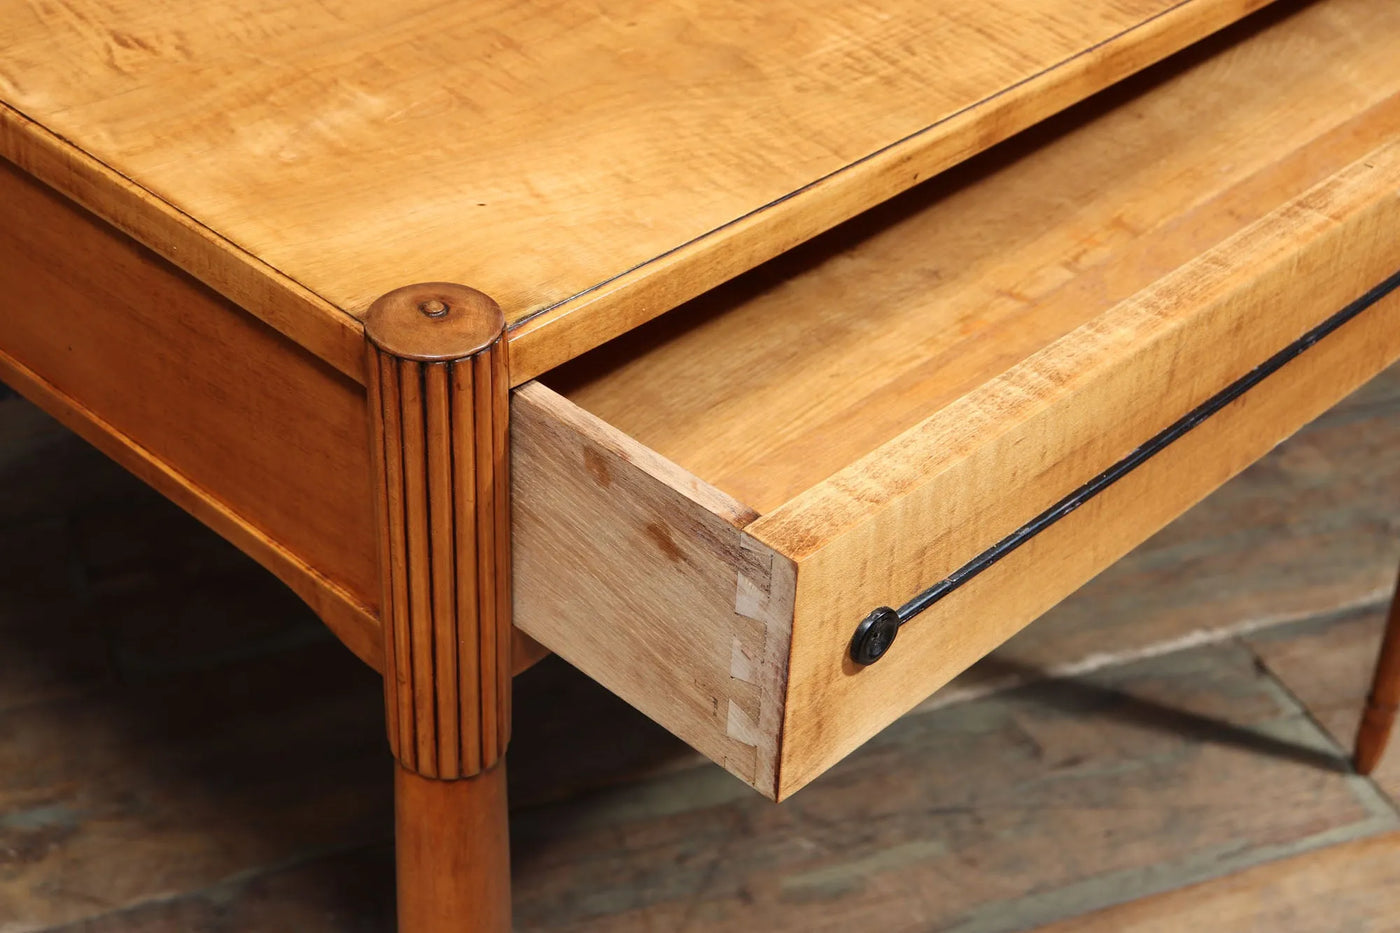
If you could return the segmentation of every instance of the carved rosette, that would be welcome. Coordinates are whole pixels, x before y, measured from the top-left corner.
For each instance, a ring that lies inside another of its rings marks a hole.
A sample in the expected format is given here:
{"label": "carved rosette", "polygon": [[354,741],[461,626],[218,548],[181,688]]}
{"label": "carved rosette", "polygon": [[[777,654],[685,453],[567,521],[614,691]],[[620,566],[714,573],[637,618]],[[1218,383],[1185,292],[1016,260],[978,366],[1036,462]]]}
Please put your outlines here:
{"label": "carved rosette", "polygon": [[509,737],[511,682],[510,647],[511,626],[508,455],[508,375],[502,310],[487,295],[459,285],[430,283],[396,289],[377,300],[367,312],[369,415],[379,511],[385,651],[384,676],[389,742],[399,763],[422,776],[447,780],[470,777],[494,765],[504,754]]}

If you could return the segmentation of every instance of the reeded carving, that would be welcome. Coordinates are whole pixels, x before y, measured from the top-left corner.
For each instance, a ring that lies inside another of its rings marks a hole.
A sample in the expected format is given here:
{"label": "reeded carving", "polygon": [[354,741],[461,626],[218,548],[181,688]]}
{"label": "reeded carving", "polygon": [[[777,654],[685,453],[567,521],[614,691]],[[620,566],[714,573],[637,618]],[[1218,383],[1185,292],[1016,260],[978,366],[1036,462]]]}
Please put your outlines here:
{"label": "reeded carving", "polygon": [[511,682],[510,647],[511,626],[508,457],[508,375],[502,311],[488,296],[463,286],[433,283],[397,289],[378,299],[366,315],[370,421],[379,505],[388,735],[394,754],[404,767],[428,778],[467,778],[493,766],[503,755],[509,738]]}

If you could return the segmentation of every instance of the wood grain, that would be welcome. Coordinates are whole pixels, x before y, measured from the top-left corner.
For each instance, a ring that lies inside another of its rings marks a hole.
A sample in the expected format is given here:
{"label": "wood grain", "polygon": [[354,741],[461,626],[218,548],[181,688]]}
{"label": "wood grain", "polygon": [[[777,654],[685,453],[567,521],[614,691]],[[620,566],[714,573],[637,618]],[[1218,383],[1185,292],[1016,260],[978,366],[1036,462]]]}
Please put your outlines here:
{"label": "wood grain", "polygon": [[263,564],[296,591],[358,655],[377,668],[380,662],[378,604],[363,391],[358,385],[117,230],[0,161],[0,204],[23,223],[0,223],[0,377]]}
{"label": "wood grain", "polygon": [[761,513],[767,513],[1019,362],[1400,134],[1400,64],[1391,52],[1400,39],[1400,6],[1380,0],[1333,0],[1307,7],[1281,5],[918,189],[544,379],[570,399]]}
{"label": "wood grain", "polygon": [[1400,833],[1391,832],[1260,865],[1249,870],[1141,900],[1134,901],[1038,929],[1038,933],[1169,933],[1194,928],[1229,930],[1233,933],[1336,933],[1384,933],[1394,929],[1394,906],[1389,899],[1400,880]]}
{"label": "wood grain", "polygon": [[1400,703],[1400,583],[1392,600],[1371,686],[1355,738],[1354,761],[1357,772],[1369,775],[1374,771],[1387,747]]}
{"label": "wood grain", "polygon": [[[402,767],[425,777],[450,781],[473,776],[495,765],[505,753],[510,731],[511,631],[510,510],[508,430],[508,369],[501,310],[483,294],[460,286],[433,284],[400,288],[378,300],[367,315],[370,442],[378,492],[380,559],[384,611],[384,678],[390,746]],[[442,305],[441,315],[424,311]]]}
{"label": "wood grain", "polygon": [[[858,671],[845,656],[854,625],[876,606],[901,604],[1019,527],[1400,268],[1400,247],[1400,66],[1381,37],[1400,36],[1400,12],[1379,0],[1338,0],[1249,24],[1203,52],[1065,119],[1066,124],[950,177],[950,187],[890,208],[894,223],[838,231],[826,245],[737,285],[694,318],[616,343],[550,381],[568,396],[638,442],[690,471],[690,481],[720,488],[761,515],[743,530],[798,566],[776,796],[791,793],[1399,355],[1394,298],[1368,311],[1132,475],[917,620],[888,660]],[[663,687],[628,699],[650,712],[671,702]],[[676,487],[672,466],[651,483]],[[969,239],[945,252],[949,230]],[[561,635],[542,629],[535,633],[546,646]],[[943,289],[943,269],[960,281]]]}
{"label": "wood grain", "polygon": [[737,503],[661,459],[535,382],[516,391],[512,406],[513,439],[515,624],[708,756],[770,796],[774,793],[781,705],[793,587],[793,564],[739,532],[738,526],[754,517]]}
{"label": "wood grain", "polygon": [[[865,748],[780,807],[773,807],[713,768],[672,769],[550,807],[515,812],[517,923],[522,932],[566,929],[586,933],[648,933],[688,929],[698,933],[873,931],[1028,931],[1041,924],[1398,826],[1390,802],[1350,774],[1317,726],[1237,642],[1226,642],[903,718]],[[1394,863],[1352,886],[1337,880],[1347,917],[1371,907],[1391,918],[1397,893],[1384,887]],[[1201,921],[1170,930],[1236,931],[1202,912]],[[1295,933],[1281,920],[1264,930]]]}
{"label": "wood grain", "polygon": [[1393,296],[1321,343],[1129,476],[921,616],[887,659],[865,670],[855,670],[844,653],[855,623],[876,606],[899,604],[943,577],[1091,478],[1400,266],[1400,146],[1392,146],[1357,164],[1131,299],[1110,314],[1070,335],[749,527],[755,537],[799,562],[797,604],[784,735],[784,785],[794,790],[1023,626],[1400,355],[1399,301]]}
{"label": "wood grain", "polygon": [[0,156],[69,197],[285,335],[343,373],[363,383],[363,331],[359,322],[151,193],[122,174],[9,106],[3,95],[4,79],[0,76]]}
{"label": "wood grain", "polygon": [[[1377,650],[1385,634],[1388,607],[1382,599],[1366,608],[1317,618],[1303,618],[1295,623],[1255,633],[1246,640],[1249,647],[1259,658],[1264,670],[1284,684],[1326,732],[1338,752],[1354,744],[1375,667]],[[1400,799],[1400,756],[1383,756],[1365,781],[1393,799]],[[1400,523],[1392,518],[1381,525],[1392,531],[1386,552],[1400,551],[1394,544],[1400,544]]]}
{"label": "wood grain", "polygon": [[[1341,773],[1385,619],[1380,605],[1356,622],[1359,637],[1294,639],[1284,694],[1235,640],[902,719],[860,752],[778,808],[689,751],[559,659],[517,682],[510,767],[517,930],[673,930],[699,902],[697,930],[808,932],[830,919],[855,928],[952,928],[965,913],[1022,918],[1021,928],[1365,832],[1354,798],[1370,785]],[[0,752],[9,794],[0,789],[0,845],[15,853],[0,896],[7,919],[41,928],[86,922],[94,933],[393,930],[390,774],[384,763],[381,680],[324,639],[292,652],[276,633],[318,624],[236,555],[21,401],[0,402]],[[1143,553],[1098,604],[1077,594],[1078,610],[1056,634],[1087,653],[1104,633],[1130,634],[1170,614],[1225,636],[1233,623],[1279,607],[1321,614],[1392,585],[1400,544],[1395,448],[1400,369],[1395,369],[1265,459]],[[1297,902],[1351,917],[1386,913],[1400,889],[1371,874],[1337,878],[1330,900],[1320,878],[1297,889]],[[1290,694],[1339,737],[1327,769],[1278,754],[1290,746],[1328,749]],[[85,665],[92,606],[114,651],[96,644],[98,677]],[[1350,559],[1362,569],[1358,579],[1334,580],[1331,600],[1309,595]],[[1231,605],[1200,605],[1221,575],[1234,578],[1214,597]],[[248,618],[258,656],[228,620]],[[1032,667],[1045,656],[1012,649],[1008,657]],[[104,655],[120,666],[117,679],[100,677]],[[89,586],[72,587],[75,560]],[[1220,746],[1230,735],[1258,745]]]}
{"label": "wood grain", "polygon": [[4,0],[5,44],[0,53],[0,154],[17,161],[351,374],[359,372],[350,331],[371,300],[406,281],[469,281],[501,300],[517,328],[516,378],[521,380],[632,327],[1264,5],[1265,0],[997,0],[970,7],[960,1],[772,3],[760,11],[737,0],[695,8],[619,0],[583,7],[503,0],[466,5],[416,0],[390,8],[365,0],[301,5],[245,0],[232,7],[131,0]]}
{"label": "wood grain", "polygon": [[[1149,656],[1183,646],[1238,637],[1300,619],[1344,613],[1378,604],[1393,592],[1400,555],[1400,459],[1390,455],[1400,447],[1400,366],[1393,365],[1097,577],[929,699],[935,706],[1015,685],[1028,677],[1071,675],[1123,659]],[[1346,652],[1320,646],[1298,649],[1299,667],[1320,678],[1321,668],[1307,665],[1312,657],[1346,657],[1355,667],[1338,672],[1329,695],[1350,718],[1341,724],[1323,722],[1345,745],[1353,740],[1380,637],[1383,612],[1376,617],[1373,641]],[[1311,705],[1291,672],[1284,679],[1293,693]]]}
{"label": "wood grain", "polygon": [[430,779],[401,766],[395,771],[396,855],[398,862],[398,929],[404,933],[511,933],[511,891],[506,766],[502,763],[470,779],[446,781]]}
{"label": "wood grain", "polygon": [[[251,556],[293,589],[362,660],[379,670],[383,663],[368,449],[364,443],[365,393],[361,387],[114,228],[0,160],[0,203],[25,223],[0,225],[0,378]],[[514,640],[512,669],[522,671],[548,652],[531,639]]]}

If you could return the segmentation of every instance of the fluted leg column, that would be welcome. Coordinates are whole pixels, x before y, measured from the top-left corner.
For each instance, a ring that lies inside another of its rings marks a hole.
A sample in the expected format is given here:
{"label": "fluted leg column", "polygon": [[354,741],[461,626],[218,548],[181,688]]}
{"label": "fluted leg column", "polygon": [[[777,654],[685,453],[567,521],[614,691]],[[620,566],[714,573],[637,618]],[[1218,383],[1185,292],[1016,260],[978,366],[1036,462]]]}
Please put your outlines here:
{"label": "fluted leg column", "polygon": [[370,428],[378,496],[385,649],[384,681],[389,742],[398,764],[396,799],[399,923],[401,933],[494,933],[510,929],[509,866],[504,757],[509,737],[511,686],[508,445],[508,376],[503,314],[488,296],[460,285],[429,283],[398,289],[378,299],[367,314]]}

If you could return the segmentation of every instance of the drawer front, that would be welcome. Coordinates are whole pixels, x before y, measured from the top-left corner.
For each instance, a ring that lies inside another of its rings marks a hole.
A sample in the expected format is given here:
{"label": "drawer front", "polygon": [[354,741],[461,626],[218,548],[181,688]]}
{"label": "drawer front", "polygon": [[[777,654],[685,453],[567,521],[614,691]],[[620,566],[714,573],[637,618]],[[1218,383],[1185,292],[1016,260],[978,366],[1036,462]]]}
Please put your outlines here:
{"label": "drawer front", "polygon": [[[1400,356],[1400,298],[1381,296],[1400,267],[1400,144],[1372,154],[1119,306],[1091,325],[1077,330],[798,498],[747,526],[745,531],[799,564],[784,724],[780,796],[798,788]],[[906,622],[885,657],[864,667],[849,652],[856,624],[879,606],[897,607],[931,590],[936,601]],[[1257,366],[1298,354],[1234,399]],[[1339,312],[1350,319],[1304,350],[1308,336]],[[1099,492],[1095,481],[1110,470],[1124,474]],[[1189,431],[1192,412],[1210,410],[1225,403]],[[1134,454],[1161,434],[1155,454]]]}
{"label": "drawer front", "polygon": [[[1400,355],[1400,178],[1400,10],[1386,0],[1325,0],[1267,16],[957,169],[884,209],[525,389],[516,400],[517,625],[732,771],[776,799],[794,792]],[[856,638],[885,626],[894,643]]]}
{"label": "drawer front", "polygon": [[[780,507],[761,516],[538,383],[519,391],[514,404],[517,626],[765,793],[780,799],[795,791],[1400,355],[1400,296],[1381,297],[1376,288],[1400,269],[1400,150],[1400,143],[1379,149]],[[910,620],[878,663],[859,665],[851,657],[852,635],[872,610],[913,600],[1028,526],[1036,532]],[[1345,308],[1348,318],[1310,345],[1303,339]],[[1090,482],[1124,462],[1134,466],[1100,490]],[[1290,359],[1251,383],[1250,372],[1281,353]],[[1087,487],[1094,491],[1081,505],[1046,514]],[[1156,436],[1160,441],[1150,458],[1133,453]],[[1187,415],[1210,413],[1183,431]]]}

